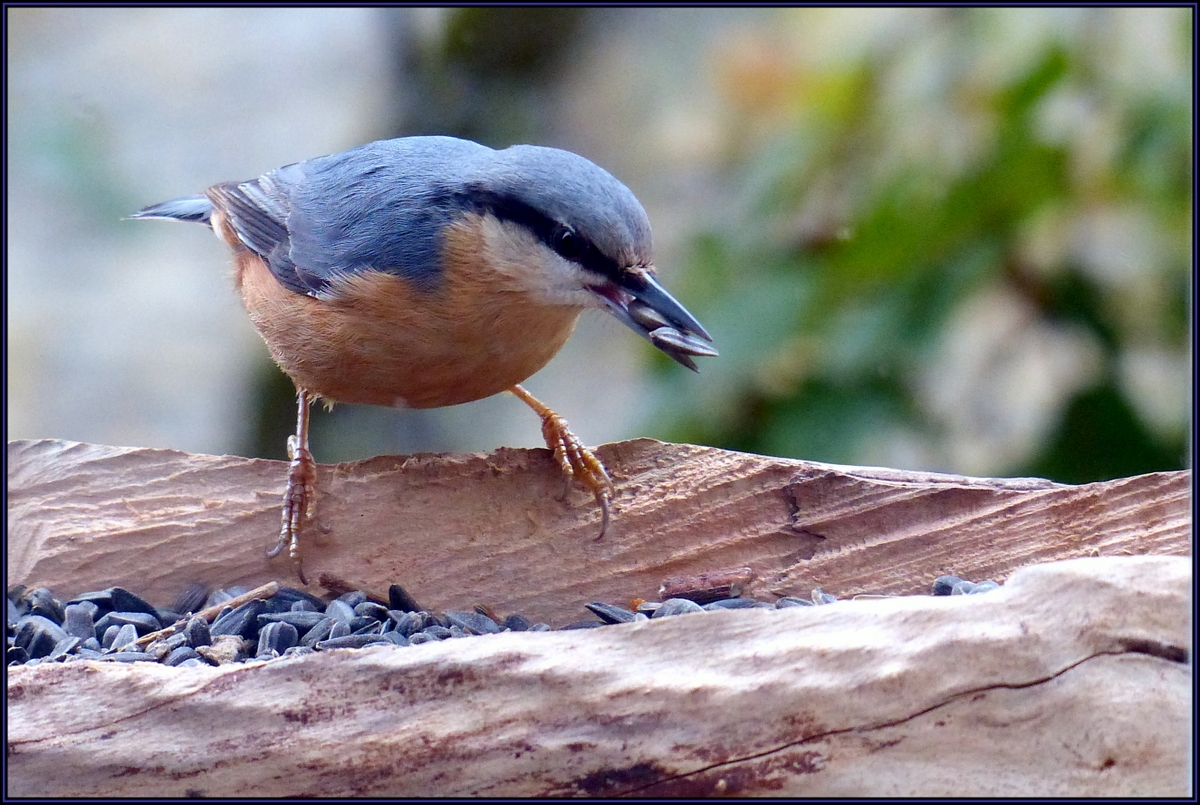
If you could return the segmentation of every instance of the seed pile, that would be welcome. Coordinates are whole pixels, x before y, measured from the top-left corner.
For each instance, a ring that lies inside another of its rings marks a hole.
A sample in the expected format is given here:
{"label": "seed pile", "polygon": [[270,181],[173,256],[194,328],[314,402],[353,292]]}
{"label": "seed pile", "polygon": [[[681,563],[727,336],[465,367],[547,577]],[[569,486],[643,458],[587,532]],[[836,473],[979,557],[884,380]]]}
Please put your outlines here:
{"label": "seed pile", "polygon": [[[82,594],[64,603],[45,588],[16,587],[7,593],[6,662],[11,665],[90,660],[113,662],[154,662],[184,667],[286,657],[337,648],[355,648],[385,643],[400,647],[449,639],[511,631],[549,631],[551,627],[516,614],[501,618],[482,605],[471,611],[434,611],[422,609],[400,585],[391,585],[386,606],[362,591],[349,592],[327,601],[297,589],[270,584],[273,594],[236,587],[208,592],[199,586],[186,589],[172,608],[157,608],[120,586]],[[582,620],[563,626],[562,630],[590,628],[721,609],[778,608],[832,604],[837,598],[816,588],[809,599],[787,596],[772,603],[744,597],[725,598],[702,603],[683,597],[640,603],[633,609],[598,601],[585,605],[599,620]],[[932,595],[982,594],[999,586],[994,580],[976,584],[953,576],[941,576],[933,584]]]}

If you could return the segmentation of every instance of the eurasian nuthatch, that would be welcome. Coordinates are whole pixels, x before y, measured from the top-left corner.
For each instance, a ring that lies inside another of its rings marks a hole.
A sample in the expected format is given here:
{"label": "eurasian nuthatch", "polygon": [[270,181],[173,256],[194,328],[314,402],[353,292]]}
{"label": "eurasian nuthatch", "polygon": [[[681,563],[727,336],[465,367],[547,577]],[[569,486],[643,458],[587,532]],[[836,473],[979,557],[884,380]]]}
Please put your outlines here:
{"label": "eurasian nuthatch", "polygon": [[288,165],[249,181],[217,184],[203,194],[150,206],[133,215],[207,224],[235,252],[236,288],[276,363],[296,382],[299,403],[297,433],[288,440],[290,464],[279,541],[271,557],[287,545],[303,580],[297,536],[311,509],[316,466],[308,447],[308,409],[311,399],[416,408],[456,405],[510,390],[542,418],[542,432],[564,473],[592,492],[601,510],[601,537],[607,528],[613,484],[602,464],[568,429],[567,423],[518,384],[543,367],[562,348],[583,309],[603,308],[677,362],[695,370],[691,356],[716,356],[703,326],[655,280],[650,230],[646,213],[629,189],[604,170],[576,154],[554,148],[520,145],[498,151],[454,137],[428,136],[378,141],[341,153]]}

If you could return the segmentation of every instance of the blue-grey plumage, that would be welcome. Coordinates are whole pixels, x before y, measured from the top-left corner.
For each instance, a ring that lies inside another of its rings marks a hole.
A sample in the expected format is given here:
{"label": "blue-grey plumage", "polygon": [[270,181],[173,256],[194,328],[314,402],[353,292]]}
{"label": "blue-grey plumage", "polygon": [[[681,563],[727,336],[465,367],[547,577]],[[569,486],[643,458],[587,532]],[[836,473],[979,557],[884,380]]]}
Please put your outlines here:
{"label": "blue-grey plumage", "polygon": [[342,153],[285,167],[268,175],[274,189],[267,193],[281,199],[288,209],[291,260],[317,282],[368,266],[388,270],[420,283],[436,284],[440,267],[441,232],[466,213],[488,213],[532,229],[545,241],[557,226],[567,226],[591,242],[595,267],[611,272],[628,265],[647,265],[651,259],[651,235],[646,213],[629,190],[609,174],[582,157],[559,149],[518,145],[499,151],[451,137],[411,137],[373,143]]}

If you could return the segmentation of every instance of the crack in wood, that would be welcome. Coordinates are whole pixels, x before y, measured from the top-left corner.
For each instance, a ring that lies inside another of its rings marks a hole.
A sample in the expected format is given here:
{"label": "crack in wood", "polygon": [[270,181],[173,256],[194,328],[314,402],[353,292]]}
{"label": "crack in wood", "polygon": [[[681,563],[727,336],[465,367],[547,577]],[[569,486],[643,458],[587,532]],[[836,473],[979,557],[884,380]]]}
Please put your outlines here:
{"label": "crack in wood", "polygon": [[[1126,639],[1118,641],[1123,647],[1117,650],[1097,652],[1074,662],[1047,676],[1022,683],[997,683],[956,693],[945,700],[903,717],[867,726],[859,726],[825,731],[760,752],[711,764],[701,768],[643,784],[628,790],[610,793],[616,797],[629,797],[646,794],[679,795],[674,791],[651,791],[662,788],[675,788],[693,779],[720,769],[730,769],[746,764],[769,759],[808,744],[847,734],[866,734],[896,727],[963,700],[998,690],[1020,690],[1043,685],[1099,657],[1139,654],[1152,656],[1174,662],[1186,662],[1187,650],[1157,641],[1138,639]],[[734,796],[739,791],[730,791],[727,784],[718,791],[710,791],[709,795],[729,794]],[[902,739],[884,741],[874,751],[897,745]],[[820,770],[812,767],[807,773]],[[769,784],[761,787],[771,788],[776,786]],[[719,784],[719,779],[710,789]],[[694,792],[694,796],[705,796]],[[1184,659],[1178,659],[1181,652]]]}

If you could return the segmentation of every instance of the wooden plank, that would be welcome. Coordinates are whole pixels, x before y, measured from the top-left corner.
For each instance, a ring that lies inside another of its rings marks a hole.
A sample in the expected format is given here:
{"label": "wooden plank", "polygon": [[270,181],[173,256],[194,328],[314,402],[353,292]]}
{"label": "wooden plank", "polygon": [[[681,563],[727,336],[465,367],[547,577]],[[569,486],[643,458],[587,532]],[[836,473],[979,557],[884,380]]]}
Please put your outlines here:
{"label": "wooden plank", "polygon": [[[500,449],[491,454],[388,456],[319,468],[318,522],[305,536],[309,579],[324,573],[384,597],[389,583],[400,582],[426,607],[466,609],[476,602],[557,624],[588,617],[583,602],[655,599],[663,578],[749,566],[757,578],[754,595],[809,594],[815,585],[835,594],[925,592],[936,575],[1002,580],[1017,567],[1059,559],[1097,555],[1190,554],[1190,471],[1164,472],[1077,487],[1035,479],[989,479],[822,464],[642,439],[598,448],[617,485],[614,527],[604,539],[595,541],[600,516],[589,495],[567,487],[546,449]],[[129,587],[156,604],[168,605],[188,583],[255,586],[274,580],[296,584],[287,557],[268,560],[264,552],[274,544],[286,467],[280,462],[45,440],[8,443],[8,585],[48,586],[60,597],[112,585]]]}

